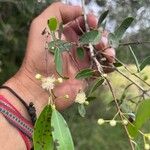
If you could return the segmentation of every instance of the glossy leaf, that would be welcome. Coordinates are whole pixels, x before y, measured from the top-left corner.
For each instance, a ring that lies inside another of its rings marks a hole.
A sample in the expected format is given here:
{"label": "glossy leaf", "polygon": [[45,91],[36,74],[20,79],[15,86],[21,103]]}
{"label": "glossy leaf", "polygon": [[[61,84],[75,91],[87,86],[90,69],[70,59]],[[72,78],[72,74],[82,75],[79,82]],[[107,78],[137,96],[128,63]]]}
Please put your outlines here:
{"label": "glossy leaf", "polygon": [[84,57],[84,49],[82,47],[78,47],[77,50],[77,55],[79,59],[83,59]]}
{"label": "glossy leaf", "polygon": [[84,105],[85,104],[79,104],[78,107],[78,111],[81,117],[85,117],[86,111]]}
{"label": "glossy leaf", "polygon": [[60,50],[57,48],[55,50],[54,56],[54,60],[56,68],[56,71],[60,74],[62,74],[62,68],[63,70],[62,63],[62,58]]}
{"label": "glossy leaf", "polygon": [[82,79],[92,77],[92,76],[94,72],[92,69],[84,69],[82,70],[77,74],[75,78],[80,79]]}
{"label": "glossy leaf", "polygon": [[138,132],[138,131],[150,118],[150,108],[149,110],[150,106],[150,99],[149,99],[142,101],[137,110],[135,121],[133,124],[134,125],[129,125],[128,128],[129,134],[130,132],[131,137],[135,138],[137,136]]}
{"label": "glossy leaf", "polygon": [[52,108],[52,112],[51,125],[53,129],[52,134],[55,145],[57,150],[74,150],[74,146],[70,131],[69,130],[68,126],[62,115],[54,108]]}
{"label": "glossy leaf", "polygon": [[144,59],[142,63],[141,63],[139,67],[141,71],[142,70],[146,67],[146,65],[150,64],[150,56],[148,56],[148,57]]}
{"label": "glossy leaf", "polygon": [[48,21],[48,26],[51,32],[52,31],[56,31],[58,26],[58,22],[56,18],[50,18]]}
{"label": "glossy leaf", "polygon": [[116,38],[120,40],[123,36],[126,31],[133,21],[135,19],[133,17],[130,17],[126,18],[116,30],[114,34],[115,34]]}
{"label": "glossy leaf", "polygon": [[58,48],[60,52],[68,51],[71,50],[72,46],[70,42],[69,44],[69,42],[58,39],[54,41],[51,41],[49,44],[49,51],[53,53],[54,53],[55,49]]}
{"label": "glossy leaf", "polygon": [[109,12],[109,10],[106,10],[108,11],[103,12],[99,18],[98,23],[98,27],[100,27],[103,21],[104,21],[107,16]]}
{"label": "glossy leaf", "polygon": [[99,77],[94,83],[89,92],[89,95],[91,95],[99,86],[103,84],[105,80],[101,77]]}
{"label": "glossy leaf", "polygon": [[136,67],[137,67],[137,71],[140,72],[140,70],[139,66],[140,66],[137,58],[134,52],[135,51],[133,51],[131,46],[129,46],[129,49],[135,61]]}
{"label": "glossy leaf", "polygon": [[89,44],[90,43],[94,45],[98,44],[100,42],[101,36],[101,32],[97,30],[92,30],[88,32],[87,32],[80,37],[79,41],[81,45]]}
{"label": "glossy leaf", "polygon": [[53,141],[51,131],[51,120],[52,110],[50,105],[47,105],[43,110],[40,115],[38,119],[35,124],[34,132],[33,137],[34,149],[37,150],[53,150]]}

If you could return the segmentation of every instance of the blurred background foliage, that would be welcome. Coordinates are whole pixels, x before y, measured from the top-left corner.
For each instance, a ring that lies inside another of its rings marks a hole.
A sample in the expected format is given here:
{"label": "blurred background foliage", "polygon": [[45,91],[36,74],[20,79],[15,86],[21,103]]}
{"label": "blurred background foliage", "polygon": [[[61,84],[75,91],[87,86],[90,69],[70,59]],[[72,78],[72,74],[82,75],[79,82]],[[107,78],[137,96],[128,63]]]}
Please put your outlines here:
{"label": "blurred background foliage", "polygon": [[[28,33],[31,21],[35,17],[45,8],[53,1],[51,0],[0,0],[0,84],[4,83],[8,79],[17,71],[21,64],[25,52],[27,40]],[[123,130],[118,124],[115,128],[109,127],[109,125],[105,125],[102,127],[97,126],[97,120],[100,116],[106,119],[111,119],[113,114],[112,112],[115,112],[115,108],[107,109],[106,105],[112,98],[108,92],[108,90],[103,87],[99,89],[101,91],[98,100],[91,102],[90,106],[87,107],[87,114],[85,118],[82,118],[78,115],[76,106],[73,106],[64,112],[67,119],[72,132],[76,147],[76,150],[109,150],[110,148],[113,150],[127,150],[130,148]],[[135,20],[131,27],[128,30],[122,41],[123,43],[130,42],[144,41],[149,42],[150,31],[150,4],[149,0],[112,0],[86,0],[87,7],[87,11],[92,12],[98,17],[104,10],[109,9],[110,11],[107,21],[106,29],[113,32],[115,28],[122,20],[128,16],[133,16]],[[136,55],[140,62],[147,56],[150,55],[150,48],[149,43],[134,45],[132,47]],[[117,50],[117,57],[124,62],[130,64],[134,62],[132,56],[128,50],[128,47],[119,47]],[[114,73],[111,77],[118,93],[123,89],[126,83],[121,77]],[[64,2],[74,5],[80,4],[80,0],[61,0]],[[143,74],[144,77],[147,74],[148,77],[150,68],[147,68]],[[136,89],[132,89],[130,94],[134,93]],[[148,125],[146,129],[150,128]],[[120,84],[118,86],[118,80]]]}

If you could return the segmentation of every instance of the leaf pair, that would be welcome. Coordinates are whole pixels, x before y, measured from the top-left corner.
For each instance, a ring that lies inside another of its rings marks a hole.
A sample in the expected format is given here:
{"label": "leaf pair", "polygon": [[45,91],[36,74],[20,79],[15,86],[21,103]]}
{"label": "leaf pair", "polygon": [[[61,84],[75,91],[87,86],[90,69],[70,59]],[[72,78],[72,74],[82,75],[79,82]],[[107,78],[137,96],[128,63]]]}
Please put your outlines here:
{"label": "leaf pair", "polygon": [[47,105],[43,110],[40,115],[37,121],[36,121],[33,138],[34,148],[34,150],[54,150],[55,147],[58,150],[66,150],[64,149],[74,150],[74,146],[70,132],[66,122],[61,114],[54,108],[49,105]]}

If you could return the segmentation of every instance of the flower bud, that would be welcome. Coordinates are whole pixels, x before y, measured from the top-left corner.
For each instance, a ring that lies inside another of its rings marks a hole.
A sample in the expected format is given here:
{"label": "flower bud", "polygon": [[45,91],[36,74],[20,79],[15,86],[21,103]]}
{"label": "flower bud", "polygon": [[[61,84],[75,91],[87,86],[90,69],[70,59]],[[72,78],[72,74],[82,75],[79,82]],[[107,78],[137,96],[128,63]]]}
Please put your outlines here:
{"label": "flower bud", "polygon": [[85,105],[89,105],[89,102],[87,101],[84,102]]}
{"label": "flower bud", "polygon": [[128,123],[129,122],[125,119],[122,121],[123,125],[127,125]]}
{"label": "flower bud", "polygon": [[63,81],[63,79],[62,78],[58,78],[57,81],[58,83],[62,83]]}
{"label": "flower bud", "polygon": [[66,94],[64,97],[65,99],[69,99],[69,95]]}
{"label": "flower bud", "polygon": [[36,74],[35,78],[38,80],[41,80],[42,76],[41,74]]}
{"label": "flower bud", "polygon": [[111,127],[116,126],[117,123],[116,120],[111,120],[110,122],[110,126],[113,126]]}
{"label": "flower bud", "polygon": [[101,118],[100,119],[99,118],[97,122],[100,126],[101,125],[105,123],[105,120]]}

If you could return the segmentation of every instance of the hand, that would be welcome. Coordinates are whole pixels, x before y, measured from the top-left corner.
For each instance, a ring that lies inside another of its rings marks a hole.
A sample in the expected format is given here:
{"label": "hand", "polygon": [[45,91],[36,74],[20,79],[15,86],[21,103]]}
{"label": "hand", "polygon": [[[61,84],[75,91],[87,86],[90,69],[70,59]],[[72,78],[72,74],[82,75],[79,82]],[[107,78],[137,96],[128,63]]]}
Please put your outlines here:
{"label": "hand", "polygon": [[[45,49],[46,37],[40,33],[47,27],[47,20],[52,17],[56,17],[61,24],[62,21],[65,27],[63,34],[63,39],[68,41],[74,42],[78,41],[78,38],[82,33],[79,26],[84,30],[84,20],[82,15],[82,11],[81,7],[77,6],[71,6],[63,4],[59,2],[51,5],[42,13],[36,18],[33,21],[31,25],[29,34],[28,41],[25,58],[21,67],[17,74],[10,80],[6,84],[18,91],[18,94],[22,94],[26,100],[32,99],[34,104],[37,109],[38,113],[41,111],[46,104],[48,99],[48,94],[40,87],[40,82],[35,79],[35,76],[38,72],[44,76],[49,76],[53,75],[57,76],[54,63],[54,56]],[[67,53],[63,53],[63,75],[68,76],[70,80],[67,80],[59,86],[56,87],[54,92],[57,97],[67,94],[69,95],[69,100],[60,99],[56,99],[56,104],[59,109],[64,109],[72,104],[79,89],[83,89],[86,85],[86,83],[75,79],[74,77],[78,70],[77,67]],[[80,60],[76,59],[80,68],[84,68],[89,67],[90,63],[89,60],[89,56],[86,52],[84,60]],[[113,48],[109,48],[105,51],[105,55],[110,63],[112,61],[115,54]],[[95,28],[97,25],[97,20],[91,13],[88,17],[88,23],[91,28]],[[97,45],[98,49],[103,50],[103,48],[108,47],[108,41],[105,33],[99,45]],[[73,56],[75,56],[76,47],[71,50]],[[20,88],[24,89],[22,93]]]}

